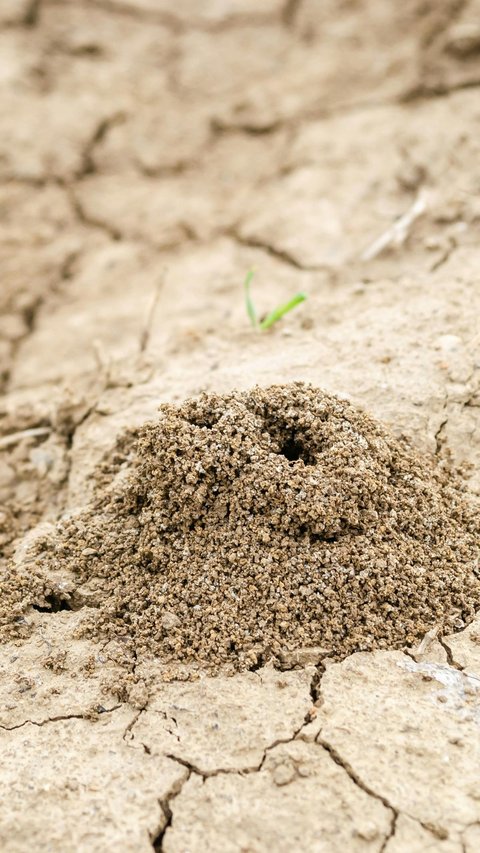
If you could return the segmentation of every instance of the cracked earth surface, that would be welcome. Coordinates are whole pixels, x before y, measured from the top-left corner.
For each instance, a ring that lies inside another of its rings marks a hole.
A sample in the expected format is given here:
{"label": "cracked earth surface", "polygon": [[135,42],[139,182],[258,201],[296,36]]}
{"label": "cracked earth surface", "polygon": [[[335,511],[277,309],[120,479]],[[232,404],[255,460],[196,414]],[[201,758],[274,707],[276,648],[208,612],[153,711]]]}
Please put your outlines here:
{"label": "cracked earth surface", "polygon": [[[13,559],[28,566],[31,544],[62,515],[85,506],[91,494],[91,472],[121,430],[154,416],[161,401],[179,401],[204,389],[220,392],[301,379],[353,400],[419,446],[461,466],[469,490],[480,495],[480,253],[478,233],[480,214],[480,2],[474,0],[388,4],[380,0],[232,0],[3,0],[0,6],[0,259],[0,569]],[[353,654],[340,663],[304,658],[283,673],[268,667],[231,677],[170,682],[158,660],[131,658],[119,641],[96,645],[80,633],[94,590],[73,610],[60,607],[63,577],[51,577],[52,603],[28,613],[16,639],[2,644],[0,660],[0,848],[8,853],[102,853],[109,850],[173,852],[359,851],[473,853],[480,847],[480,617],[458,634],[441,637],[433,629],[415,650]],[[302,289],[310,300],[266,335],[254,335],[246,325],[241,288],[243,275],[256,267],[255,293],[260,311]]]}

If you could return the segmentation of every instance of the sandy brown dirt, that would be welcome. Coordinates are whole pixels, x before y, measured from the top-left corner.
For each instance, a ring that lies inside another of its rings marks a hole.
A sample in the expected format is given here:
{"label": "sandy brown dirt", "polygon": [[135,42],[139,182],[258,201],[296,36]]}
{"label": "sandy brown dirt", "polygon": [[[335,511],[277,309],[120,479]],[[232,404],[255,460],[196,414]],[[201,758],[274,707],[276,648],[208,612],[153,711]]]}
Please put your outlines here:
{"label": "sandy brown dirt", "polygon": [[[32,607],[65,609],[81,606],[83,585],[97,584],[97,594],[90,604],[90,636],[122,641],[137,659],[151,653],[165,663],[198,664],[207,672],[254,670],[268,663],[281,667],[300,654],[337,661],[351,652],[416,645],[431,628],[446,632],[469,624],[480,605],[480,571],[478,567],[479,509],[454,471],[431,455],[418,453],[405,441],[399,441],[374,420],[345,401],[299,382],[224,395],[204,394],[179,406],[162,405],[157,420],[120,434],[110,456],[95,470],[96,490],[90,506],[63,521],[37,545],[36,560],[22,561],[0,586],[6,608],[5,631],[11,635],[26,630],[22,618]],[[52,576],[57,576],[56,591],[51,591]]]}
{"label": "sandy brown dirt", "polygon": [[[31,572],[39,540],[48,538],[59,519],[83,512],[93,495],[93,472],[125,428],[135,429],[158,416],[158,407],[204,391],[223,393],[300,380],[346,398],[424,451],[460,465],[473,501],[480,494],[479,167],[480,8],[477,0],[321,2],[317,0],[204,0],[75,0],[5,0],[0,5],[0,259],[0,571]],[[449,636],[434,625],[415,649],[361,652],[334,663],[298,653],[280,670],[267,666],[231,677],[167,673],[161,658],[136,653],[117,637],[98,642],[83,635],[99,595],[95,576],[73,595],[71,579],[44,562],[48,591],[43,603],[18,618],[17,637],[3,644],[0,665],[0,847],[8,853],[139,851],[356,851],[476,853],[480,843],[479,754],[480,620]],[[266,334],[250,330],[243,305],[242,279],[251,266],[257,269],[253,290],[260,313],[301,289],[309,300]]]}

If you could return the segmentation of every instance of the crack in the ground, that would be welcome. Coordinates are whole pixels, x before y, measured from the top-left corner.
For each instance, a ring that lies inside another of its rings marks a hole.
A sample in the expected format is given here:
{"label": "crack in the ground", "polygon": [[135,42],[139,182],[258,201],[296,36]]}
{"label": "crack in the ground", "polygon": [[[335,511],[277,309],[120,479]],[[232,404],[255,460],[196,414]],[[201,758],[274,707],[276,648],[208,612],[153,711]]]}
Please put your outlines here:
{"label": "crack in the ground", "polygon": [[425,34],[422,40],[422,46],[423,50],[431,46],[455,21],[465,8],[469,0],[450,0],[450,2],[439,8],[440,13],[438,17],[433,19],[431,27]]}
{"label": "crack in the ground", "polygon": [[75,249],[67,253],[60,267],[60,278],[61,282],[65,281],[69,281],[73,277],[76,263],[81,255],[81,250]]}
{"label": "crack in the ground", "polygon": [[141,9],[125,0],[84,0],[86,5],[99,8],[108,13],[126,16],[146,24],[155,24],[165,27],[175,34],[181,34],[188,31],[199,31],[213,34],[247,26],[265,26],[277,24],[281,18],[281,13],[273,12],[269,13],[261,12],[255,14],[243,13],[232,13],[223,19],[211,21],[194,20],[184,21],[173,13],[165,10]]}
{"label": "crack in the ground", "polygon": [[403,647],[402,652],[402,653],[409,658],[416,664],[418,664],[419,663],[417,659],[415,650],[404,648]]}
{"label": "crack in the ground", "polygon": [[31,187],[33,189],[38,189],[57,185],[57,178],[51,174],[35,176],[26,174],[22,174],[15,171],[3,171],[0,175],[0,185],[9,188],[13,184],[17,184],[21,186]]}
{"label": "crack in the ground", "polygon": [[435,442],[435,455],[439,456],[441,452],[446,440],[444,436],[444,430],[448,423],[448,417],[445,417],[441,422],[434,436]]}
{"label": "crack in the ground", "polygon": [[[442,418],[434,434],[435,448],[434,455],[438,457],[441,455],[443,448],[447,441],[445,434],[445,429],[448,423],[450,414],[450,408],[453,412],[458,407],[461,411],[465,408],[476,408],[474,401],[478,392],[478,385],[475,385],[466,396],[464,400],[452,399],[446,390],[442,407]],[[468,376],[464,381],[465,386],[472,382],[479,367],[474,363],[472,366]]]}
{"label": "crack in the ground", "polygon": [[[20,315],[24,323],[25,329],[24,333],[19,337],[15,341],[12,345],[9,359],[8,368],[2,376],[2,392],[8,393],[12,374],[18,353],[22,345],[35,330],[38,314],[47,299],[48,294],[40,294],[37,298],[22,311]],[[60,268],[60,275],[62,276],[62,268]]]}
{"label": "crack in the ground", "polygon": [[[107,385],[105,383],[94,397],[84,413],[72,426],[66,433],[66,443],[68,451],[72,448],[76,432],[87,420],[95,409],[102,395],[106,389]],[[67,479],[68,481],[69,474],[68,473]]]}
{"label": "crack in the ground", "polygon": [[112,240],[117,242],[123,239],[122,233],[107,221],[87,213],[76,193],[75,189],[75,185],[68,182],[61,182],[75,217],[80,224],[101,231]]}
{"label": "crack in the ground", "polygon": [[212,119],[213,127],[218,134],[233,133],[237,132],[252,136],[266,136],[282,129],[293,129],[299,131],[303,125],[310,123],[332,119],[343,116],[398,105],[398,99],[391,99],[377,100],[371,99],[355,101],[344,104],[318,107],[314,106],[306,107],[289,115],[273,119],[269,122],[260,125],[247,121],[221,119],[217,116]]}
{"label": "crack in the ground", "polygon": [[[268,753],[279,745],[291,743],[297,739],[305,727],[312,722],[314,705],[306,711],[303,722],[293,732],[289,737],[276,739],[264,748],[260,763],[241,768],[215,768],[211,770],[203,769],[187,759],[172,753],[165,753],[166,757],[185,767],[189,772],[197,775],[203,779],[223,775],[235,774],[242,776],[260,772],[265,762]],[[309,689],[313,704],[316,700],[322,675],[317,668],[312,677]],[[133,730],[141,715],[149,708],[147,702],[127,727],[124,734],[124,739],[129,732],[132,736],[132,741],[135,736]],[[150,755],[152,751],[148,744],[142,743],[145,752]],[[179,736],[175,734],[176,739],[180,740]]]}
{"label": "crack in the ground", "polygon": [[97,170],[94,157],[96,147],[105,140],[111,129],[126,120],[126,114],[120,110],[111,115],[104,117],[99,121],[90,138],[85,145],[81,155],[81,164],[75,175],[75,179],[79,181],[88,176],[94,174]]}
{"label": "crack in the ground", "polygon": [[132,719],[126,727],[122,736],[122,740],[123,740],[129,745],[127,741],[127,737],[132,731],[132,730],[138,721],[140,717],[144,712],[146,707],[139,709]]}
{"label": "crack in the ground", "polygon": [[407,103],[444,97],[455,91],[478,85],[480,81],[467,81],[452,85],[447,83],[437,82],[431,84],[424,82],[431,69],[431,57],[430,50],[439,43],[443,35],[459,16],[466,7],[468,0],[450,0],[439,8],[419,43],[419,50],[416,63],[416,68],[418,83],[412,86],[400,102]]}
{"label": "crack in the ground", "polygon": [[458,670],[463,673],[465,668],[455,660],[452,650],[443,636],[438,635],[437,639],[440,644],[444,650],[447,658],[447,662],[449,666]]}
{"label": "crack in the ground", "polygon": [[[174,224],[182,234],[169,242],[159,244],[154,240],[144,234],[138,233],[130,235],[113,225],[106,219],[101,218],[92,214],[86,210],[76,191],[76,182],[71,183],[60,179],[59,184],[64,190],[74,216],[79,224],[102,232],[112,241],[119,242],[130,239],[140,245],[150,247],[155,251],[170,252],[184,247],[186,243],[195,243],[202,242],[206,244],[208,240],[202,241],[190,223],[183,221],[179,221]],[[221,236],[226,232],[219,229],[210,235],[211,239]]]}
{"label": "crack in the ground", "polygon": [[[155,180],[165,178],[178,177],[182,176],[196,165],[198,161],[203,155],[204,151],[190,158],[186,158],[175,162],[170,165],[157,166],[148,166],[142,162],[133,154],[133,158],[134,164],[139,174]],[[204,149],[208,149],[208,142]]]}
{"label": "crack in the ground", "polygon": [[323,748],[330,756],[334,762],[344,770],[355,785],[371,797],[382,803],[384,807],[391,811],[396,818],[400,812],[389,802],[387,798],[373,790],[370,786],[363,781],[348,762],[344,759],[332,744],[325,739],[320,731],[315,740],[315,742]]}
{"label": "crack in the ground", "polygon": [[[316,666],[314,676],[313,674],[309,689],[313,707],[314,707],[319,699],[320,695],[320,690],[322,678],[325,672],[325,665],[323,661]],[[309,720],[305,719],[305,725],[312,720]],[[311,715],[311,712],[306,716]]]}
{"label": "crack in the ground", "polygon": [[281,18],[282,22],[287,29],[292,29],[295,23],[297,17],[303,4],[304,0],[286,0],[285,4],[281,12]]}
{"label": "crack in the ground", "polygon": [[381,851],[385,851],[388,843],[395,834],[397,822],[400,815],[407,817],[422,827],[434,837],[441,840],[445,839],[445,828],[420,819],[414,815],[395,806],[383,795],[374,790],[361,778],[348,761],[342,757],[336,748],[322,736],[321,730],[314,741],[325,750],[335,763],[345,771],[353,783],[367,795],[380,802],[391,812],[392,816],[390,831],[381,847]]}
{"label": "crack in the ground", "polygon": [[257,125],[253,123],[245,122],[231,123],[222,119],[217,116],[213,116],[211,120],[211,127],[215,137],[238,133],[253,137],[266,136],[274,133],[283,128],[287,128],[297,123],[295,120],[290,121],[286,119],[275,119],[270,122],[261,125]]}
{"label": "crack in the ground", "polygon": [[260,250],[293,268],[300,271],[323,271],[331,273],[333,269],[327,264],[309,265],[303,264],[288,252],[277,248],[269,242],[259,238],[242,236],[236,228],[225,230],[224,235],[229,237],[241,246],[248,248],[254,248]]}
{"label": "crack in the ground", "polygon": [[17,19],[15,16],[15,11],[13,11],[14,18],[1,23],[0,31],[7,30],[11,30],[17,28],[21,28],[32,29],[38,26],[40,19],[40,14],[43,0],[30,0],[23,13]]}
{"label": "crack in the ground", "polygon": [[166,832],[172,824],[173,816],[172,803],[181,793],[185,784],[190,778],[192,772],[187,772],[186,775],[175,783],[165,797],[158,800],[160,806],[165,818],[165,823],[157,834],[152,838],[151,842],[154,853],[161,853]]}
{"label": "crack in the ground", "polygon": [[360,98],[356,100],[320,106],[315,105],[305,106],[298,111],[294,111],[289,115],[273,119],[268,123],[260,125],[247,121],[230,121],[216,117],[212,118],[213,127],[217,133],[227,133],[238,132],[254,136],[267,135],[282,129],[293,128],[298,131],[306,124],[316,122],[329,120],[376,110],[383,110],[394,107],[399,107],[413,103],[446,98],[459,91],[480,86],[480,78],[469,80],[450,85],[446,84],[436,87],[430,87],[421,82],[412,87],[408,87],[394,97],[376,98]]}
{"label": "crack in the ground", "polygon": [[41,8],[43,0],[31,0],[27,8],[24,16],[22,22],[23,26],[30,28],[34,28],[39,24]]}
{"label": "crack in the ground", "polygon": [[421,82],[392,103],[405,104],[416,103],[420,102],[445,98],[457,92],[480,87],[480,77],[469,80],[461,81],[455,84],[438,84],[434,87]]}
{"label": "crack in the ground", "polygon": [[111,713],[121,707],[121,702],[110,708],[105,708],[99,705],[92,707],[91,711],[86,711],[82,713],[61,715],[52,716],[40,721],[31,720],[27,720],[13,726],[6,726],[0,723],[0,729],[7,731],[11,731],[19,729],[29,725],[33,725],[37,727],[42,727],[50,723],[73,719],[81,719],[93,722],[100,715]]}
{"label": "crack in the ground", "polygon": [[480,87],[480,78],[449,85],[445,84],[439,88],[428,87],[421,83],[402,92],[394,97],[378,98],[361,98],[343,103],[338,103],[327,106],[308,106],[287,116],[281,117],[261,126],[248,122],[231,122],[214,117],[213,122],[216,130],[223,133],[234,132],[239,132],[255,136],[264,135],[292,127],[299,131],[303,125],[320,121],[326,121],[347,116],[364,113],[374,110],[382,110],[418,102],[447,98],[452,94],[467,89]]}
{"label": "crack in the ground", "polygon": [[[173,815],[172,802],[182,790],[185,783],[193,775],[199,776],[203,781],[221,775],[237,775],[243,777],[260,772],[264,765],[268,752],[279,745],[293,742],[303,726],[289,739],[278,739],[265,748],[260,764],[242,768],[216,768],[210,771],[203,770],[197,765],[183,758],[172,753],[165,754],[166,757],[185,768],[187,775],[182,781],[174,786],[166,799],[160,802],[168,821],[152,843],[155,851],[162,850],[163,839],[167,830],[172,824]],[[420,819],[397,808],[384,796],[375,791],[361,779],[351,766],[328,741],[321,737],[321,731],[314,742],[324,750],[335,764],[343,769],[353,783],[367,795],[381,803],[390,813],[391,817],[389,830],[380,847],[380,853],[387,850],[388,844],[395,835],[399,816],[403,815],[409,818],[420,826],[436,839],[445,839],[445,829]],[[147,747],[146,752],[152,753]]]}
{"label": "crack in the ground", "polygon": [[391,840],[395,835],[397,827],[397,821],[400,813],[394,812],[391,818],[391,822],[388,834],[386,835],[384,839],[381,847],[379,853],[385,853],[387,846]]}
{"label": "crack in the ground", "polygon": [[[386,850],[388,843],[395,835],[397,823],[400,814],[404,814],[418,823],[421,823],[418,819],[398,809],[383,795],[375,791],[366,783],[360,777],[353,768],[350,763],[343,758],[335,747],[325,739],[320,731],[314,741],[325,750],[336,764],[344,770],[350,779],[356,786],[370,797],[380,802],[391,814],[391,821],[389,833],[385,838],[380,849],[381,853]],[[429,831],[435,834],[431,828]]]}
{"label": "crack in the ground", "polygon": [[458,247],[458,244],[454,237],[449,237],[448,241],[448,245],[446,247],[434,263],[431,265],[430,270],[431,273],[435,272],[447,263]]}
{"label": "crack in the ground", "polygon": [[119,15],[133,19],[146,24],[156,24],[164,27],[177,34],[184,32],[187,27],[174,15],[169,12],[142,9],[137,6],[121,0],[84,0],[85,5],[98,8],[108,13],[115,15]]}
{"label": "crack in the ground", "polygon": [[448,418],[447,409],[449,400],[448,399],[448,395],[446,395],[444,401],[442,410],[443,414],[442,419],[434,434],[435,448],[434,455],[438,457],[441,453],[446,440],[444,433],[446,427],[448,423]]}
{"label": "crack in the ground", "polygon": [[305,719],[299,727],[294,731],[292,735],[286,738],[277,738],[270,744],[264,748],[261,761],[257,764],[241,768],[216,768],[212,770],[206,770],[183,758],[172,753],[168,753],[167,757],[175,761],[185,767],[191,772],[199,776],[203,779],[214,777],[220,775],[237,775],[244,776],[259,772],[261,771],[265,763],[268,753],[280,745],[291,743],[297,739],[303,728],[311,722],[310,712],[307,712]]}
{"label": "crack in the ground", "polygon": [[468,823],[464,828],[460,836],[460,844],[462,848],[462,853],[471,853],[472,849],[470,845],[468,845],[464,838],[465,834],[470,828],[475,827],[480,827],[480,820],[475,820]]}

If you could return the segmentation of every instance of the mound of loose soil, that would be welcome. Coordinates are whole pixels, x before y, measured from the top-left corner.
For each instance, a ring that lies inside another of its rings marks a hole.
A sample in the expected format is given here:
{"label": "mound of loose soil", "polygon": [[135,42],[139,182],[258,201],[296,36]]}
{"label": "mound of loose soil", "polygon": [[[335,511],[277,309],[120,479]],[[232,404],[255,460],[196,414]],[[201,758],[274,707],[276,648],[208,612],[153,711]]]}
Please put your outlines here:
{"label": "mound of loose soil", "polygon": [[153,653],[170,662],[201,662],[213,669],[228,663],[234,669],[251,668],[304,647],[327,647],[335,658],[360,649],[393,648],[413,643],[435,624],[461,627],[480,605],[479,553],[480,525],[457,477],[388,433],[380,424],[348,403],[308,386],[297,384],[224,395],[204,395],[178,406],[162,405],[159,420],[122,436],[109,461],[98,470],[96,499],[90,509],[60,525],[53,558],[49,549],[43,555],[53,570],[72,569],[80,581],[101,578],[100,605],[91,628],[98,636],[129,638],[138,653]]}

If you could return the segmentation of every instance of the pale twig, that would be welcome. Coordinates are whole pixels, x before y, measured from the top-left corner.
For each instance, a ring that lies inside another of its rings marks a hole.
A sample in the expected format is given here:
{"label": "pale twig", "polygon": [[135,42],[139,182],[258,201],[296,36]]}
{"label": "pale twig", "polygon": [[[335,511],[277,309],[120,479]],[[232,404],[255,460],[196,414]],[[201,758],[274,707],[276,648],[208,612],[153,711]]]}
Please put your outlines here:
{"label": "pale twig", "polygon": [[47,436],[51,434],[52,430],[48,427],[40,427],[36,428],[32,428],[10,434],[0,438],[0,449],[2,449],[13,445],[26,438]]}
{"label": "pale twig", "polygon": [[361,261],[369,261],[374,259],[385,250],[393,246],[396,247],[403,245],[411,232],[411,229],[416,220],[426,212],[428,205],[428,197],[426,191],[422,190],[417,196],[410,208],[400,217],[380,236],[364,251],[361,257]]}
{"label": "pale twig", "polygon": [[441,627],[437,625],[425,633],[424,637],[420,643],[413,651],[413,655],[422,655],[426,653],[429,649],[432,644],[436,639],[438,635]]}
{"label": "pale twig", "polygon": [[166,275],[166,271],[164,271],[161,277],[156,284],[152,301],[143,327],[141,332],[139,345],[140,353],[144,353],[148,347],[156,310],[160,295],[161,290],[163,287]]}

